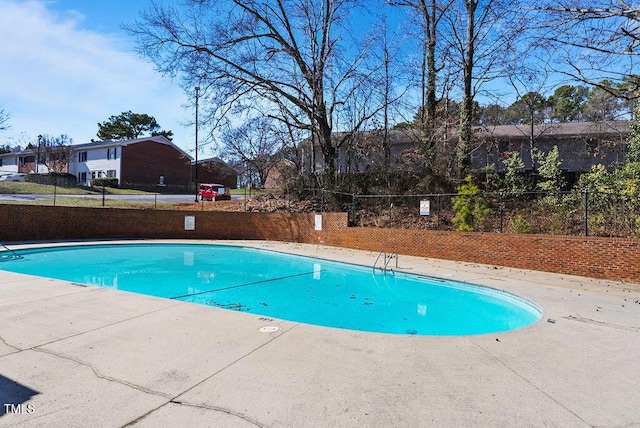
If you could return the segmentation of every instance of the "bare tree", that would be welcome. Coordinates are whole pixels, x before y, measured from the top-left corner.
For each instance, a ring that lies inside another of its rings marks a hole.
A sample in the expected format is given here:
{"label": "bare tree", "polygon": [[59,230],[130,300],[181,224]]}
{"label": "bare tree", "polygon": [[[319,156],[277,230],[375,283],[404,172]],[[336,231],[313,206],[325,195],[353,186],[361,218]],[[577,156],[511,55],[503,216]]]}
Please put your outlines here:
{"label": "bare tree", "polygon": [[384,35],[382,51],[383,57],[382,59],[384,72],[383,81],[384,88],[383,93],[383,127],[382,125],[383,133],[382,137],[383,159],[384,170],[387,186],[389,182],[389,171],[391,155],[391,149],[389,139],[389,110],[391,106],[392,88],[391,55],[388,37],[388,28],[386,16],[385,16],[382,30]]}
{"label": "bare tree", "polygon": [[270,171],[280,159],[279,155],[285,144],[281,137],[274,121],[263,117],[249,118],[241,126],[229,128],[223,133],[223,145],[227,154],[243,163],[247,168],[257,173],[261,186],[264,186]]}
{"label": "bare tree", "polygon": [[501,62],[505,53],[512,49],[519,32],[519,26],[515,24],[520,2],[513,0],[455,0],[445,15],[447,26],[446,38],[451,54],[451,60],[461,72],[462,80],[462,101],[458,141],[456,152],[456,171],[461,180],[469,171],[471,166],[472,138],[472,126],[474,114],[474,99],[482,85],[503,75],[504,71]]}
{"label": "bare tree", "polygon": [[536,29],[541,43],[548,49],[555,48],[555,55],[560,60],[556,71],[565,74],[573,79],[598,87],[617,96],[637,98],[640,94],[640,83],[629,92],[617,91],[617,85],[611,85],[610,82],[619,82],[632,75],[637,68],[636,59],[640,54],[640,8],[636,2],[632,3],[625,0],[614,1],[604,0],[539,0],[533,4],[538,12]]}
{"label": "bare tree", "polygon": [[547,101],[542,93],[544,92],[547,78],[548,77],[544,67],[537,68],[532,64],[521,64],[518,66],[514,67],[514,72],[508,74],[507,79],[517,95],[517,99],[507,110],[511,124],[519,125],[527,123],[527,127],[518,127],[517,129],[529,139],[529,155],[534,173],[537,169],[536,156],[536,140],[549,129],[544,125],[547,115]]}
{"label": "bare tree", "polygon": [[438,100],[437,93],[437,82],[438,74],[444,66],[441,60],[439,65],[436,60],[438,49],[438,27],[452,0],[441,2],[434,0],[386,0],[389,4],[408,8],[416,19],[421,30],[419,34],[421,49],[420,66],[420,104],[418,122],[420,129],[420,150],[424,158],[428,176],[433,172],[435,160],[437,139],[436,118]]}
{"label": "bare tree", "polygon": [[[259,108],[269,116],[310,133],[319,144],[327,176],[332,177],[336,170],[337,147],[332,140],[335,118],[349,101],[367,82],[371,72],[365,69],[368,48],[346,23],[355,10],[365,13],[358,0],[255,0],[251,1],[237,0],[216,1],[186,0],[184,9],[155,4],[142,15],[142,21],[125,27],[138,38],[139,51],[153,61],[162,73],[182,76],[185,87],[202,87],[204,95],[203,102],[209,102],[209,123],[218,123],[229,119],[229,114],[237,114],[249,108]],[[367,108],[361,115],[360,122],[366,121],[375,113]]]}
{"label": "bare tree", "polygon": [[4,109],[5,108],[0,108],[0,131],[6,130],[10,127],[8,123],[10,116]]}
{"label": "bare tree", "polygon": [[39,163],[44,163],[48,166],[49,172],[65,172],[69,163],[71,155],[71,146],[73,143],[73,139],[64,134],[57,136],[48,136],[50,135],[39,136],[38,147],[38,155],[40,158],[36,161]]}

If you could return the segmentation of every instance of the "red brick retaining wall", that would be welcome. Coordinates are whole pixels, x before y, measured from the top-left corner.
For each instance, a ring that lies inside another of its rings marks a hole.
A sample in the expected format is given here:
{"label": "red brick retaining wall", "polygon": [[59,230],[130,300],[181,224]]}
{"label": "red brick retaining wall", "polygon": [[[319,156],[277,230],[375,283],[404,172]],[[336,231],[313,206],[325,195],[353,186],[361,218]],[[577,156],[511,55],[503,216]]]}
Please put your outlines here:
{"label": "red brick retaining wall", "polygon": [[487,233],[477,233],[399,230],[368,228],[349,228],[341,233],[326,233],[324,244],[376,251],[396,252],[400,254],[487,264],[624,281],[640,282],[640,239],[589,237]]}
{"label": "red brick retaining wall", "polygon": [[[324,213],[323,218],[323,231],[314,231],[314,214],[282,213],[262,213],[206,212],[159,210],[137,210],[106,208],[87,208],[15,205],[0,205],[0,242],[43,240],[119,238],[250,239],[313,243],[375,251],[384,251],[417,256],[488,264],[625,281],[640,282],[640,239],[511,234],[449,232],[394,229],[347,227],[347,213]],[[195,230],[185,230],[185,216],[195,216]]]}

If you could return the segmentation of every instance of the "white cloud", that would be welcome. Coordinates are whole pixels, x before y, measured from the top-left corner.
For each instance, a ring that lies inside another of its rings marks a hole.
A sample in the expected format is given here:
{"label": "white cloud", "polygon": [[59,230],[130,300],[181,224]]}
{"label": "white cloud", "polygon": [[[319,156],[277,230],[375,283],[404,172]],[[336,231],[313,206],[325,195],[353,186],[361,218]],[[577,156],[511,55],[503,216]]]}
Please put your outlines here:
{"label": "white cloud", "polygon": [[172,83],[155,72],[152,65],[139,58],[131,49],[131,41],[120,34],[105,34],[79,29],[83,16],[77,13],[56,14],[47,8],[45,2],[0,0],[0,74],[0,105],[11,115],[9,131],[0,136],[3,140],[24,134],[33,139],[39,134],[58,135],[64,133],[73,138],[77,144],[96,138],[97,124],[126,110],[153,115],[164,129],[170,129],[175,133],[174,142],[187,150],[192,144],[192,131],[179,125],[192,113],[181,108],[187,99],[176,82]]}

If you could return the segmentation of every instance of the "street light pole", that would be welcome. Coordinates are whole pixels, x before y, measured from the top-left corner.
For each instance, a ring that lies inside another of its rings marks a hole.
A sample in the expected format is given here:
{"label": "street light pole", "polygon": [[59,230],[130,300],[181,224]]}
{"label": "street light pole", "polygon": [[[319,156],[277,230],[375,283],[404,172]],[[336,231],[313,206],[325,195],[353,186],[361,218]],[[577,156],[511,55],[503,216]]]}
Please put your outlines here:
{"label": "street light pole", "polygon": [[196,85],[195,90],[195,190],[196,194],[195,198],[195,202],[198,202],[198,142],[198,115],[199,99],[199,95],[200,87]]}
{"label": "street light pole", "polygon": [[38,135],[38,140],[37,157],[35,163],[35,173],[38,174],[39,172],[40,153],[42,142],[42,135]]}

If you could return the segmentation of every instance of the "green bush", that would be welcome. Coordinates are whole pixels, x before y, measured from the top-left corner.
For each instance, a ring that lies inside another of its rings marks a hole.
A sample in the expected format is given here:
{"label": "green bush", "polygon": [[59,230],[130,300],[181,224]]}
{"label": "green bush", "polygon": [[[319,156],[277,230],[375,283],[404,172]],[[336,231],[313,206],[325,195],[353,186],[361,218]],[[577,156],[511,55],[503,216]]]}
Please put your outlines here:
{"label": "green bush", "polygon": [[521,157],[518,152],[513,152],[510,157],[504,160],[503,162],[506,168],[504,179],[504,190],[516,194],[520,194],[528,190],[526,177],[524,173],[525,165],[524,161]]}
{"label": "green bush", "polygon": [[533,232],[533,227],[527,219],[522,211],[518,211],[515,215],[512,220],[512,227],[515,233],[524,234],[528,234]]}
{"label": "green bush", "polygon": [[91,187],[103,187],[118,188],[119,186],[119,182],[118,178],[106,177],[101,177],[103,178],[99,178],[91,179],[90,183]]}
{"label": "green bush", "polygon": [[72,187],[77,185],[77,177],[73,174],[57,172],[52,172],[44,174],[27,174],[24,181],[33,183],[49,185],[54,185],[66,187]]}
{"label": "green bush", "polygon": [[557,145],[551,150],[546,155],[536,148],[535,156],[540,164],[538,172],[541,180],[537,185],[540,190],[551,192],[559,192],[565,185],[565,183],[561,168],[562,162]]}
{"label": "green bush", "polygon": [[454,225],[458,231],[472,231],[480,227],[489,215],[491,211],[486,202],[481,196],[479,187],[472,183],[472,178],[469,174],[465,179],[463,184],[459,186],[457,190],[459,195],[453,198],[453,208],[455,215],[452,220]]}

